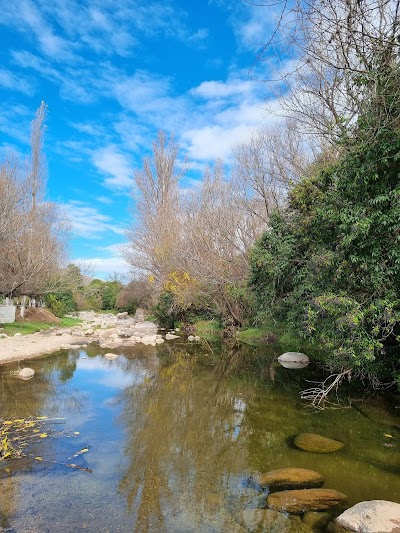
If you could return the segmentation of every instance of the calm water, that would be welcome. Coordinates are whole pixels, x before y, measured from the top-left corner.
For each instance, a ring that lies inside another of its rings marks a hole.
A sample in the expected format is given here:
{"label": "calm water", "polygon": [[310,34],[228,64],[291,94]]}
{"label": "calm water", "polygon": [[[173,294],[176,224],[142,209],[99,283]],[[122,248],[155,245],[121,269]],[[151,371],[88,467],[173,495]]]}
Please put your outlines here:
{"label": "calm water", "polygon": [[[31,381],[21,381],[9,374],[17,364],[0,366],[1,418],[44,417],[66,419],[45,422],[51,436],[38,440],[30,454],[43,456],[43,462],[28,458],[0,464],[0,531],[31,532],[201,532],[233,532],[256,531],[250,524],[256,508],[263,505],[266,496],[249,481],[254,474],[284,467],[303,467],[318,471],[326,478],[325,486],[348,494],[350,505],[362,500],[383,499],[400,502],[400,402],[388,397],[365,396],[352,392],[353,401],[344,409],[316,413],[306,408],[299,398],[299,391],[310,386],[306,379],[320,379],[319,369],[289,370],[279,367],[270,348],[258,349],[242,347],[214,349],[191,345],[177,340],[157,347],[141,346],[116,351],[121,357],[110,362],[102,356],[108,351],[95,347],[56,354],[27,362],[37,373]],[[292,448],[291,437],[300,432],[313,432],[341,440],[346,448],[332,455],[311,454]],[[63,462],[88,444],[89,451],[69,461],[91,470],[91,474],[49,462]],[[287,517],[287,522],[273,531],[298,531]]]}

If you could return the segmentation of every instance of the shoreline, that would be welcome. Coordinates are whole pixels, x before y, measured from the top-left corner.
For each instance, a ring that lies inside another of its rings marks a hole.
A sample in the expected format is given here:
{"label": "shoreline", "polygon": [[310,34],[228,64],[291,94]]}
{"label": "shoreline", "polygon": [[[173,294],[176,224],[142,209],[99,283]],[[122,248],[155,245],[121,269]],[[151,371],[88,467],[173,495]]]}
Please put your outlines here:
{"label": "shoreline", "polygon": [[60,350],[62,345],[67,344],[75,344],[79,342],[89,343],[91,341],[81,335],[77,336],[70,333],[63,333],[61,328],[55,336],[54,329],[51,333],[41,332],[25,335],[19,335],[0,339],[0,365],[16,361],[21,361],[36,358]]}

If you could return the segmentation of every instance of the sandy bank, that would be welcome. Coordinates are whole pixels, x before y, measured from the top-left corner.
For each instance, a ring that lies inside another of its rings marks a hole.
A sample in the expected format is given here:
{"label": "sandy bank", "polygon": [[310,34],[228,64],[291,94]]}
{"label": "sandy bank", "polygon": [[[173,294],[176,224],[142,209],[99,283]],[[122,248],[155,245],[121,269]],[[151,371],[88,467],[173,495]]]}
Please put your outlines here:
{"label": "sandy bank", "polygon": [[41,332],[28,335],[8,337],[0,339],[0,364],[32,358],[54,352],[60,349],[63,344],[73,344],[87,342],[87,339],[81,336],[66,334],[55,336],[54,333]]}

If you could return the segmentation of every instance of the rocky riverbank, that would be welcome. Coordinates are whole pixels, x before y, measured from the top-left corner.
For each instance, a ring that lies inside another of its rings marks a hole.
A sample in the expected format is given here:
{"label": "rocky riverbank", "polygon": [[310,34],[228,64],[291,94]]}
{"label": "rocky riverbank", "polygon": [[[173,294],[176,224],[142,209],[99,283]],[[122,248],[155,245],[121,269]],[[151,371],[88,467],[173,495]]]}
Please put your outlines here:
{"label": "rocky riverbank", "polygon": [[158,344],[177,337],[174,333],[168,332],[164,334],[157,334],[158,326],[152,322],[144,321],[131,317],[124,313],[117,315],[88,312],[82,312],[75,315],[83,322],[75,326],[68,328],[54,328],[28,335],[3,336],[0,340],[0,364],[16,360],[20,361],[36,357],[62,349],[78,348],[91,343],[97,343],[103,348],[115,348],[119,346],[131,346],[137,343],[141,343],[154,346]]}

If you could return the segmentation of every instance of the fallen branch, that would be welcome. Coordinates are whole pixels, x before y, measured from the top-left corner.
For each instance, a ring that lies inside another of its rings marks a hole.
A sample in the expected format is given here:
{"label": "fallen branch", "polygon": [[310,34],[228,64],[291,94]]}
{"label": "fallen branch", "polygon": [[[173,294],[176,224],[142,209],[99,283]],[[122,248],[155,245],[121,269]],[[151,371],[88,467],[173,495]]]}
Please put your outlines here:
{"label": "fallen branch", "polygon": [[[311,382],[316,384],[318,386],[303,390],[300,394],[302,400],[310,401],[314,408],[321,410],[325,409],[327,403],[339,407],[340,405],[337,393],[339,386],[346,377],[350,380],[352,370],[348,369],[336,374],[332,374],[323,381],[321,382]],[[328,395],[334,390],[336,392],[337,404],[328,400]]]}

